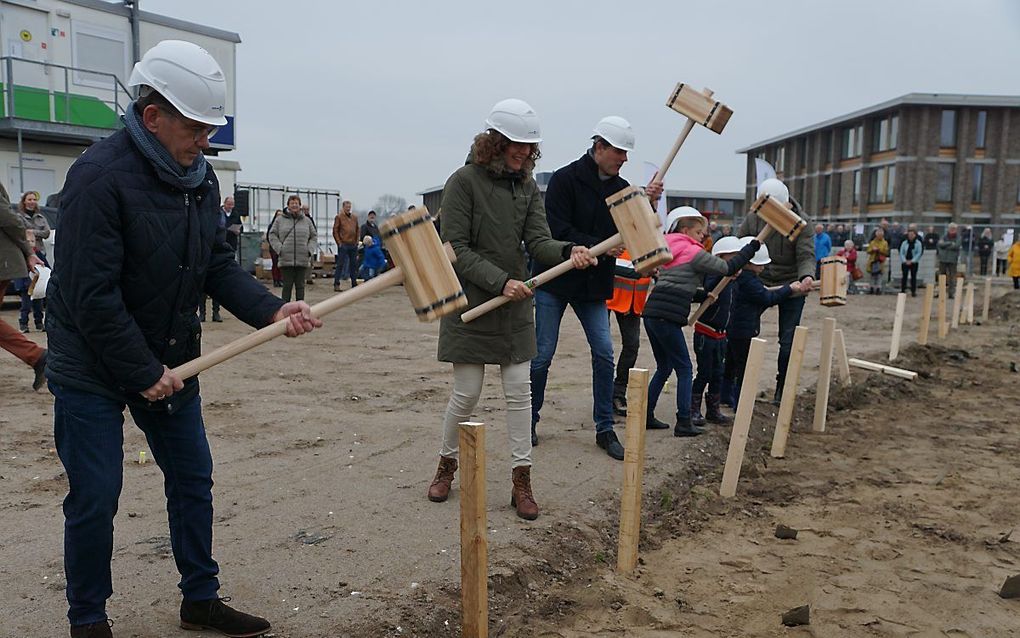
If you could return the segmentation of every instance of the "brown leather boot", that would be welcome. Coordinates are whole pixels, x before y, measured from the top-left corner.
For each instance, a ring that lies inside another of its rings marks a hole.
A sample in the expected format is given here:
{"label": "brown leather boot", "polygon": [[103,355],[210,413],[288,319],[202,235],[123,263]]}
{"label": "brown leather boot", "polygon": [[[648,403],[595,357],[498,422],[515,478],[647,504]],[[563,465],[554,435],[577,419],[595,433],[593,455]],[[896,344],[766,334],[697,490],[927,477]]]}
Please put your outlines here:
{"label": "brown leather boot", "polygon": [[435,477],[428,490],[428,499],[433,502],[443,502],[447,500],[458,465],[457,459],[441,456]]}
{"label": "brown leather boot", "polygon": [[511,506],[516,507],[516,512],[519,517],[528,520],[535,520],[539,514],[539,509],[533,497],[530,478],[530,474],[531,466],[519,466],[512,469],[512,480],[513,486],[512,493]]}

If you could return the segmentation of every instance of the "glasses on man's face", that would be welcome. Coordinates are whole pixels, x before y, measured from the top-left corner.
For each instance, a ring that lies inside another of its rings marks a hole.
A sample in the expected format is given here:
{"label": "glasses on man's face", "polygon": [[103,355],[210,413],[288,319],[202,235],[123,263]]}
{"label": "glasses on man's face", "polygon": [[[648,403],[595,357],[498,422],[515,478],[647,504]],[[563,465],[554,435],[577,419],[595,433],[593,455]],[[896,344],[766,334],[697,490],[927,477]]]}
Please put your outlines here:
{"label": "glasses on man's face", "polygon": [[193,135],[193,140],[196,144],[205,139],[210,139],[215,136],[220,127],[213,126],[209,126],[194,122],[173,110],[159,107],[161,111],[183,122],[185,126]]}

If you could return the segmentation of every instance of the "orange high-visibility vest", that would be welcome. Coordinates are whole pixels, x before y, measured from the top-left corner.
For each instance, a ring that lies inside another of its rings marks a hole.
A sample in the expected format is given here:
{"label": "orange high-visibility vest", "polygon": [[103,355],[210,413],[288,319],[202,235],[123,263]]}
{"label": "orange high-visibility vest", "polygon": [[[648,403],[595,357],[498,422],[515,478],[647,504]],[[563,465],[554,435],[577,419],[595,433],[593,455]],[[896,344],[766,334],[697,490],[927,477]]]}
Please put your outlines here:
{"label": "orange high-visibility vest", "polygon": [[[607,303],[607,307],[614,312],[625,313],[632,312],[637,315],[641,315],[646,302],[651,280],[650,276],[637,279],[616,275],[614,279],[614,293],[612,299]],[[626,268],[634,268],[626,249],[617,259],[617,265]]]}

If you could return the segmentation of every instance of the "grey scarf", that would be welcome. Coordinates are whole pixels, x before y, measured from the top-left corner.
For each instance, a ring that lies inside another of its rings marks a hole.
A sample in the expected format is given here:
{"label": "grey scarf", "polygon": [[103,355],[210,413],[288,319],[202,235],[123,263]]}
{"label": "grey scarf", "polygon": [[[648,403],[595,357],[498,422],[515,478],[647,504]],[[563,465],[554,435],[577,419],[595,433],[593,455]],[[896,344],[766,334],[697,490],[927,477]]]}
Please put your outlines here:
{"label": "grey scarf", "polygon": [[205,179],[206,171],[206,157],[200,153],[190,168],[182,167],[152,133],[146,129],[136,108],[136,102],[131,102],[122,120],[132,140],[145,157],[150,161],[160,178],[165,182],[182,190],[191,190],[197,187]]}

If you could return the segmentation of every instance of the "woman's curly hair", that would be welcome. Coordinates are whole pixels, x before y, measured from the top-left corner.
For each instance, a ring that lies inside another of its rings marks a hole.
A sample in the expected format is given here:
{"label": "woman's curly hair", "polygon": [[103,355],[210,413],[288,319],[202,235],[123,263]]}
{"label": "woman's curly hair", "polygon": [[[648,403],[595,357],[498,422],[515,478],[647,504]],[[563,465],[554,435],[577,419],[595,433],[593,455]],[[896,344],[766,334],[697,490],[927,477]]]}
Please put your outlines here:
{"label": "woman's curly hair", "polygon": [[[498,175],[509,172],[505,165],[505,152],[511,141],[496,130],[490,129],[477,135],[474,139],[471,151],[473,163],[483,166],[491,172]],[[531,146],[531,151],[522,166],[521,172],[529,176],[534,169],[537,161],[541,156],[538,144],[534,142]]]}

